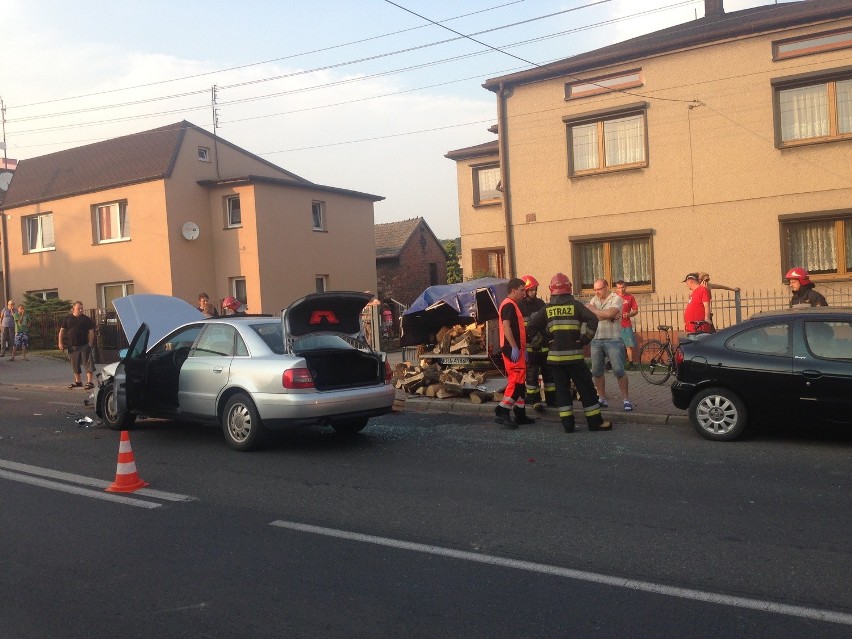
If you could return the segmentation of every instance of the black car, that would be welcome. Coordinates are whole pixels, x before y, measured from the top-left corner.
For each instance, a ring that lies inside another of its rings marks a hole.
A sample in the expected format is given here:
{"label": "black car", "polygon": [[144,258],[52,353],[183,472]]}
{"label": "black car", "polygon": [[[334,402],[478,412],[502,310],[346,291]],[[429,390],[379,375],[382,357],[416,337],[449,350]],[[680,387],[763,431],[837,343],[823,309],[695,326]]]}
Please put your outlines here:
{"label": "black car", "polygon": [[795,421],[805,426],[816,423],[852,424],[852,308],[823,307],[785,310],[760,313],[741,323],[695,341],[682,342],[676,356],[676,380],[671,389],[674,406],[687,410],[692,424],[704,438],[719,441],[730,441],[740,436],[750,419]]}

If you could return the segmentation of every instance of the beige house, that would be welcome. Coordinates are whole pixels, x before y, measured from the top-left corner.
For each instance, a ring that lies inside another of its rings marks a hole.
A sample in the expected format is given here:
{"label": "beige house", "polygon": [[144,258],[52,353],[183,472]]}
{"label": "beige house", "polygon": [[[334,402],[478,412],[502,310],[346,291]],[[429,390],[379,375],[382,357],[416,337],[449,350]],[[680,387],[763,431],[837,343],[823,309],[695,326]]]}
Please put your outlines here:
{"label": "beige house", "polygon": [[483,86],[496,94],[498,139],[446,154],[457,163],[463,270],[472,277],[486,273],[506,277],[529,273],[546,283],[556,271],[570,275],[577,293],[591,294],[595,277],[627,280],[633,293],[659,296],[684,293],[683,276],[690,271],[709,271],[715,281],[749,290],[775,290],[784,295],[783,276],[791,265],[809,268],[820,291],[849,293],[852,280],[852,4],[847,0],[815,0],[769,5],[726,14],[722,0],[705,0],[704,18],[529,70],[489,80]]}
{"label": "beige house", "polygon": [[312,183],[185,121],[176,124],[19,162],[3,205],[4,288],[7,298],[21,298],[23,293],[83,301],[84,306],[111,309],[110,300],[131,293],[156,293],[176,296],[195,303],[199,291],[207,292],[213,301],[233,295],[247,304],[251,313],[274,313],[305,294],[325,290],[364,290],[376,287],[373,207],[379,196]]}

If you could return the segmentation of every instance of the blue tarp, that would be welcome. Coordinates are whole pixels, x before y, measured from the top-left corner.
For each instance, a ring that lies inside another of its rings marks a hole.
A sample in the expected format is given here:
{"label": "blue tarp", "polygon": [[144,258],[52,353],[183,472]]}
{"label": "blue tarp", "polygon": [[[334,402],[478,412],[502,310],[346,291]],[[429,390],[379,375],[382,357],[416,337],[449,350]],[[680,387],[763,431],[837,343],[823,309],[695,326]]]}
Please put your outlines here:
{"label": "blue tarp", "polygon": [[455,284],[431,286],[425,290],[402,316],[400,346],[411,346],[434,343],[435,333],[443,327],[458,324],[466,325],[474,321],[481,323],[498,317],[499,304],[506,298],[508,280],[500,278],[486,277]]}

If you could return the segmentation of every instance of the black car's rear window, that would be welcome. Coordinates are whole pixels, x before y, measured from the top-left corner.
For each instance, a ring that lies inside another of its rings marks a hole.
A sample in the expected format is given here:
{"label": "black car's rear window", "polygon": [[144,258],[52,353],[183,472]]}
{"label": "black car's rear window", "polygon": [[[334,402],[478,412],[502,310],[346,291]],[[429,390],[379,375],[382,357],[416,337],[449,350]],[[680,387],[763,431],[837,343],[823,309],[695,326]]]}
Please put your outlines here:
{"label": "black car's rear window", "polygon": [[277,354],[285,354],[281,323],[264,323],[262,324],[254,324],[250,327],[257,333],[270,349],[273,352]]}

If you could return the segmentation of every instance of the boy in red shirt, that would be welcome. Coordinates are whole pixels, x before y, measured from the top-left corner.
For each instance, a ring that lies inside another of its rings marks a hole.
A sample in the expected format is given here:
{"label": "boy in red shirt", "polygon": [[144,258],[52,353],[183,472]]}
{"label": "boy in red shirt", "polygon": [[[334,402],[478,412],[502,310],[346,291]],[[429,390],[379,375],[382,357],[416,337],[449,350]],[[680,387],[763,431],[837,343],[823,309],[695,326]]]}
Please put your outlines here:
{"label": "boy in red shirt", "polygon": [[630,370],[633,366],[633,361],[634,351],[636,344],[631,318],[638,313],[638,305],[634,296],[627,293],[627,288],[624,280],[619,280],[615,282],[615,291],[624,301],[622,308],[621,321],[621,337],[626,349],[626,362],[625,369]]}

